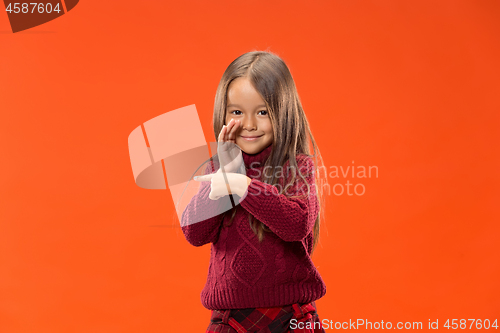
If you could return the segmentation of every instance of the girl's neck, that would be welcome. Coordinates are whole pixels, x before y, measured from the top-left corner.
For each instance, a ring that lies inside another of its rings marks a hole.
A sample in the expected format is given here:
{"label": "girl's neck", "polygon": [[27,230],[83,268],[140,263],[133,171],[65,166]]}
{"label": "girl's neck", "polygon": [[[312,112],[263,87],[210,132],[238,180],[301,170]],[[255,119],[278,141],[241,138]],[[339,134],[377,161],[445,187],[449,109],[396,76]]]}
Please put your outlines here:
{"label": "girl's neck", "polygon": [[272,149],[272,145],[271,143],[268,147],[264,148],[261,152],[254,154],[248,154],[243,151],[242,150],[242,155],[245,165],[246,168],[253,168],[261,166],[265,163],[266,159],[270,156]]}

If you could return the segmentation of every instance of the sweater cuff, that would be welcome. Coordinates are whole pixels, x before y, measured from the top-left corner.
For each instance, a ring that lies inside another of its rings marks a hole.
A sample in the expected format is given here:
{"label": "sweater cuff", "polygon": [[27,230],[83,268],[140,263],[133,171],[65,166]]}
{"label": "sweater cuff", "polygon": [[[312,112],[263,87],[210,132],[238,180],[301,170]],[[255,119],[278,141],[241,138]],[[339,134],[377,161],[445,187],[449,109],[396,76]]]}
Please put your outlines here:
{"label": "sweater cuff", "polygon": [[181,222],[181,226],[185,226],[199,223],[219,215],[231,209],[232,205],[228,195],[217,200],[213,200],[209,198],[209,195],[211,188],[209,184],[204,184],[200,190],[191,200],[191,201],[185,209],[183,213],[183,217]]}
{"label": "sweater cuff", "polygon": [[239,201],[243,208],[250,207],[258,207],[272,195],[277,196],[279,195],[279,193],[275,186],[259,181],[255,179],[252,179],[249,185],[245,194]]}

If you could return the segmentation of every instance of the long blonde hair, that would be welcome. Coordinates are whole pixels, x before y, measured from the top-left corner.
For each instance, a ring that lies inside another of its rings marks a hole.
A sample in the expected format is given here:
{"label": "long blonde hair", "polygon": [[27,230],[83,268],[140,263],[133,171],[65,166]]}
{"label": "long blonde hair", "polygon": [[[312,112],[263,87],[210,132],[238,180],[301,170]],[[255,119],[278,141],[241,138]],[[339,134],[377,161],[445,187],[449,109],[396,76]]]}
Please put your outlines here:
{"label": "long blonde hair", "polygon": [[[272,151],[264,166],[264,170],[271,170],[271,176],[265,175],[261,181],[268,184],[277,185],[276,168],[283,167],[288,160],[290,169],[298,170],[296,159],[296,154],[305,154],[315,158],[315,170],[318,170],[318,160],[323,166],[323,160],[312,134],[291,74],[285,62],[276,54],[266,51],[253,51],[244,54],[235,59],[226,69],[221,79],[216,92],[213,119],[213,126],[216,139],[225,123],[226,113],[226,102],[228,87],[233,80],[240,77],[246,77],[265,101],[273,130],[274,138]],[[313,251],[318,241],[320,229],[320,220],[324,213],[323,179],[318,172],[314,175],[316,192],[320,208],[313,230]],[[270,232],[269,228],[249,214],[249,220],[250,226],[261,242],[264,237],[264,232]],[[282,187],[280,194],[286,194],[286,189],[294,183],[296,179],[294,171],[291,180],[287,185]],[[233,207],[230,221],[228,225],[232,223],[238,207]],[[303,175],[299,172],[300,176],[307,186],[309,194],[310,187]],[[312,144],[314,155],[310,155],[309,140]]]}

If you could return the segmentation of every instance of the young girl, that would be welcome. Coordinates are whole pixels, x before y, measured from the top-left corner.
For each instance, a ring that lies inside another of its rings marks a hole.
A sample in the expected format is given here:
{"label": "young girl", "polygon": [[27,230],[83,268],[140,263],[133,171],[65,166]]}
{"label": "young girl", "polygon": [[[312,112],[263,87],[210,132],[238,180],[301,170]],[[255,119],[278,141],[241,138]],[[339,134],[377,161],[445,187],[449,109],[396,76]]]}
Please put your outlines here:
{"label": "young girl", "polygon": [[[211,255],[206,284],[201,293],[201,304],[212,312],[207,332],[324,332],[317,311],[315,301],[326,294],[326,286],[310,258],[319,237],[320,212],[323,205],[319,174],[315,172],[315,164],[321,156],[311,132],[290,72],[283,60],[273,53],[253,51],[242,55],[232,62],[223,74],[216,94],[213,120],[214,130],[219,146],[217,157],[209,163],[204,176],[195,177],[201,186],[184,211],[181,220],[182,230],[188,242],[197,247],[211,242]],[[221,210],[220,199],[229,197],[233,205],[231,210]],[[312,143],[315,155],[309,155],[309,139]],[[203,214],[210,217],[200,221]]]}

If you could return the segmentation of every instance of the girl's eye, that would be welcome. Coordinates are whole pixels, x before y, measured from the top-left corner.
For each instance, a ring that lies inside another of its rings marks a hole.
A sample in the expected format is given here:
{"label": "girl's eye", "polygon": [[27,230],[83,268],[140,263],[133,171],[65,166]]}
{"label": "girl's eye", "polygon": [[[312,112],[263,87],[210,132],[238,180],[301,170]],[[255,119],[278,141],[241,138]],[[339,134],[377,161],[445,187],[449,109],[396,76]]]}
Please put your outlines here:
{"label": "girl's eye", "polygon": [[[240,115],[243,113],[239,110],[234,110],[229,113],[236,115]],[[266,110],[262,110],[258,112],[263,114],[261,115],[267,115],[268,113],[268,111]]]}

